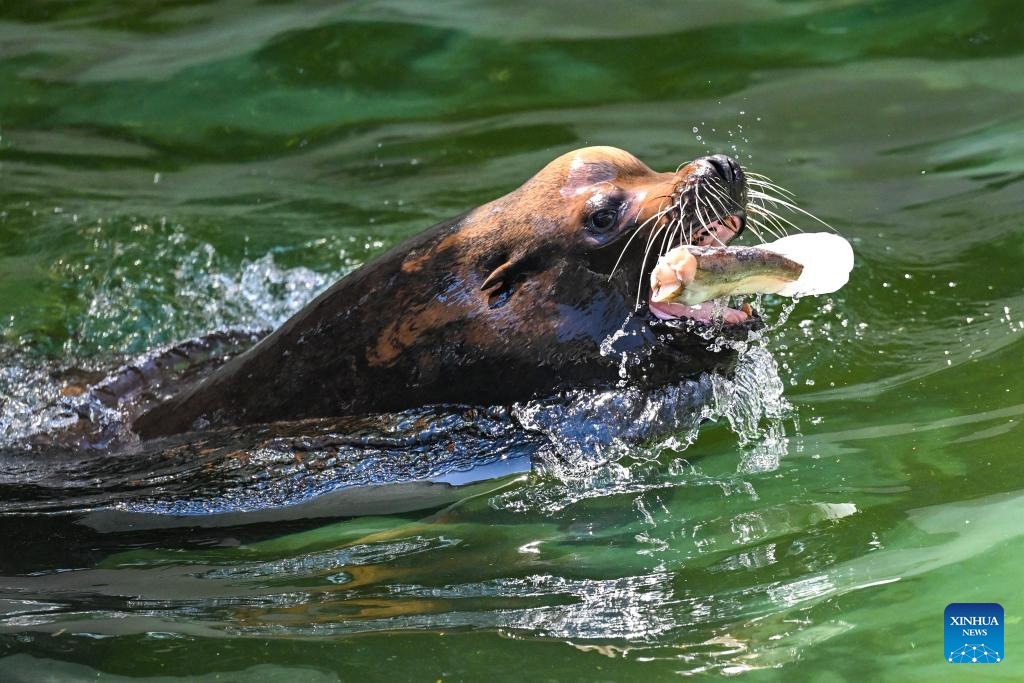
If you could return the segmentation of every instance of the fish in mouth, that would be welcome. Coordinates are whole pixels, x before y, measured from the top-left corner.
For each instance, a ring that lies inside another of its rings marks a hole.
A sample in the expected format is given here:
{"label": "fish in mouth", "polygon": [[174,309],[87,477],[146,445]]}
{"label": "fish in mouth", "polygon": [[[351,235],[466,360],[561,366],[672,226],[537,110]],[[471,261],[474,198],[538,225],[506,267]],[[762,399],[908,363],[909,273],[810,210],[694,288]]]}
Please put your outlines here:
{"label": "fish in mouth", "polygon": [[[652,314],[661,319],[688,318],[708,322],[712,317],[715,308],[710,302],[734,295],[778,292],[787,284],[798,280],[804,268],[801,264],[773,251],[751,247],[690,247],[680,246],[674,248],[660,258],[656,267],[651,273],[651,288],[648,305]],[[753,314],[749,304],[745,304],[739,309],[724,307],[721,312],[722,321],[728,325],[743,322]]]}

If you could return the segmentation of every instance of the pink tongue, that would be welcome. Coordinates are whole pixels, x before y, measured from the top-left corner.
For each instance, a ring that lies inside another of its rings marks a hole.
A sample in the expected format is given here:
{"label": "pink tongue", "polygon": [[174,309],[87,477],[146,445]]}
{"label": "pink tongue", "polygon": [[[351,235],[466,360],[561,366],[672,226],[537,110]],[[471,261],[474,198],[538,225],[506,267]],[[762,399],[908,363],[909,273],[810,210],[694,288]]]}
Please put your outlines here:
{"label": "pink tongue", "polygon": [[[649,302],[649,309],[658,318],[664,320],[684,318],[707,322],[712,320],[714,313],[714,306],[712,302],[708,302],[694,306],[690,306],[678,303],[666,302],[661,303]],[[724,308],[721,314],[723,322],[727,324],[733,324],[740,323],[748,319],[747,314],[740,310],[729,308]]]}
{"label": "pink tongue", "polygon": [[739,219],[734,216],[728,216],[723,219],[714,221],[708,225],[710,232],[698,241],[699,246],[721,246],[727,244],[735,235],[739,227]]}

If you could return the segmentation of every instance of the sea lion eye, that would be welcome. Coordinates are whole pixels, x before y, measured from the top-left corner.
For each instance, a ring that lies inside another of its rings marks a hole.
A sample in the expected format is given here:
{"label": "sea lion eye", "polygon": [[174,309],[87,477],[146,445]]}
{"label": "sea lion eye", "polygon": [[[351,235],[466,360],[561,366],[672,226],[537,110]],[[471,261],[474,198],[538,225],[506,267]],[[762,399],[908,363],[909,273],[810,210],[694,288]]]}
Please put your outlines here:
{"label": "sea lion eye", "polygon": [[618,222],[618,210],[610,208],[603,208],[592,213],[587,217],[586,224],[589,229],[599,234],[603,234],[614,228]]}

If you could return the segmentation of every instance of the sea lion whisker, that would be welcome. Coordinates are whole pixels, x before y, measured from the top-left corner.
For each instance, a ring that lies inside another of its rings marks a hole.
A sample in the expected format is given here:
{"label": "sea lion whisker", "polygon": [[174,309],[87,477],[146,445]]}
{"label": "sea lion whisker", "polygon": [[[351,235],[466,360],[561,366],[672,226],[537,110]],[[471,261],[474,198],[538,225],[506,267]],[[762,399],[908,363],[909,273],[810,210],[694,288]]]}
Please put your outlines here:
{"label": "sea lion whisker", "polygon": [[794,212],[798,211],[802,212],[820,222],[824,222],[799,207],[795,204],[795,200],[796,195],[792,192],[774,183],[761,181],[755,178],[748,178],[748,186],[751,197],[762,199],[762,206],[766,200],[774,205],[783,206]]}
{"label": "sea lion whisker", "polygon": [[769,188],[777,191],[789,196],[795,200],[797,194],[773,182],[768,178],[759,174],[748,172],[747,177],[748,184]]}
{"label": "sea lion whisker", "polygon": [[[768,225],[765,225],[766,228],[775,238],[780,239],[784,236],[788,236],[788,232],[785,228],[775,217],[764,212],[764,207],[759,204],[752,202],[749,208],[749,214],[754,215],[761,216]],[[775,230],[767,226],[769,225],[773,226]]]}
{"label": "sea lion whisker", "polygon": [[645,266],[650,255],[651,248],[653,245],[655,237],[659,228],[657,227],[653,231],[646,245],[643,258],[641,262],[641,267],[639,276],[635,306],[639,307],[640,300],[644,282],[645,272]]}
{"label": "sea lion whisker", "polygon": [[608,281],[610,282],[620,264],[633,240],[642,232],[642,226],[639,226],[629,238],[620,253],[608,277]]}
{"label": "sea lion whisker", "polygon": [[[640,294],[643,286],[645,271],[644,267],[657,240],[658,235],[662,234],[662,245],[659,249],[663,252],[666,235],[678,218],[672,218],[666,222],[660,223],[652,231],[645,249],[643,260],[641,262],[641,270],[639,278],[637,297],[637,305],[639,305]],[[670,206],[664,210],[659,212],[659,216],[665,216],[674,208]]]}
{"label": "sea lion whisker", "polygon": [[757,208],[767,218],[773,218],[772,222],[788,233],[788,229],[784,228],[782,224],[784,222],[800,231],[802,229],[792,221],[779,214],[774,210],[774,206],[770,207],[766,204],[766,200],[757,193],[751,193],[751,206]]}
{"label": "sea lion whisker", "polygon": [[[724,243],[718,235],[718,230],[713,230],[712,234],[715,240],[718,241],[721,246],[726,246],[725,241]],[[716,219],[716,221],[723,225],[722,221],[731,214],[727,213],[723,213],[721,217]]]}
{"label": "sea lion whisker", "polygon": [[676,198],[676,204],[680,218],[680,224],[687,237],[687,242],[692,242],[692,221],[684,220],[685,215],[686,217],[685,207],[689,202],[688,198],[684,204],[684,197],[681,195]]}
{"label": "sea lion whisker", "polygon": [[675,232],[673,236],[673,242],[678,246],[683,245],[683,237],[685,233],[685,225],[681,214],[680,213],[676,223]]}
{"label": "sea lion whisker", "polygon": [[780,198],[789,201],[796,201],[795,197],[792,193],[786,194],[785,189],[771,184],[767,184],[759,181],[756,179],[750,178],[747,180],[748,188],[754,191],[758,191],[770,195],[773,193],[777,194]]}
{"label": "sea lion whisker", "polygon": [[[645,249],[649,251],[651,246],[656,238],[657,233],[663,226],[659,224],[655,224],[655,225],[650,232]],[[667,213],[662,211],[659,206],[659,210],[653,218],[661,219]]]}
{"label": "sea lion whisker", "polygon": [[695,188],[694,195],[694,214],[700,223],[701,231],[709,229],[709,221],[706,220],[706,216],[702,212],[702,200],[699,186]]}
{"label": "sea lion whisker", "polygon": [[[718,188],[712,187],[712,194],[705,199],[714,200],[715,202],[721,210],[721,214],[715,219],[720,221],[725,218],[736,213],[736,211],[729,211],[726,207],[725,203],[723,200],[724,196]],[[727,199],[735,205],[735,201],[730,198]]]}
{"label": "sea lion whisker", "polygon": [[785,207],[794,212],[799,212],[823,225],[834,232],[837,232],[835,228],[823,220],[813,214],[790,202],[753,190],[751,190],[751,196],[757,196],[760,198]]}
{"label": "sea lion whisker", "polygon": [[[732,215],[743,209],[742,206],[732,197],[726,194],[725,190],[716,185],[712,185],[711,187],[713,194],[719,198],[722,202],[723,211],[725,211],[725,215]],[[726,206],[733,206],[734,210],[730,211]]]}
{"label": "sea lion whisker", "polygon": [[696,198],[690,198],[687,203],[687,207],[690,212],[690,220],[686,223],[687,231],[687,243],[693,243],[696,236],[702,228],[699,218],[696,211]]}
{"label": "sea lion whisker", "polygon": [[[637,294],[635,307],[639,307],[641,293],[643,288],[645,266],[648,260],[651,249],[658,233],[663,228],[662,224],[656,223],[654,228],[650,232],[642,259],[637,289]],[[671,207],[663,212],[663,203],[659,205],[659,210],[654,217],[659,218],[663,217]]]}
{"label": "sea lion whisker", "polygon": [[781,198],[763,189],[759,190],[753,187],[749,187],[749,195],[776,203],[783,201]]}
{"label": "sea lion whisker", "polygon": [[765,182],[771,183],[783,189],[786,193],[790,194],[794,194],[793,192],[787,189],[783,188],[775,182],[773,178],[762,173],[750,170],[746,170],[745,172],[747,176]]}
{"label": "sea lion whisker", "polygon": [[[711,233],[712,239],[724,248],[726,245],[719,236],[718,229],[713,229],[709,223],[708,228]],[[723,218],[728,215],[727,213],[720,216],[716,216],[712,223],[719,223],[721,226]],[[707,195],[703,199],[709,210],[714,209]],[[709,211],[709,215],[711,215],[711,211]]]}
{"label": "sea lion whisker", "polygon": [[676,196],[676,201],[675,208],[679,223],[680,242],[686,234],[692,234],[693,230],[693,223],[688,217],[686,210],[690,203],[689,193],[681,193]]}
{"label": "sea lion whisker", "polygon": [[726,189],[721,183],[713,181],[705,181],[702,185],[703,189],[713,192],[722,196],[725,196]]}
{"label": "sea lion whisker", "polygon": [[752,231],[762,243],[767,243],[767,241],[761,233],[762,230],[769,233],[777,238],[779,238],[774,231],[770,229],[761,222],[748,213],[747,218],[748,223],[755,227]]}
{"label": "sea lion whisker", "polygon": [[694,192],[694,215],[697,219],[700,227],[694,237],[699,237],[705,234],[710,234],[710,229],[709,222],[706,218],[701,209],[702,205],[699,189]]}
{"label": "sea lion whisker", "polygon": [[659,253],[659,255],[664,255],[666,252],[666,245],[668,242],[668,238],[670,233],[673,226],[674,220],[670,220],[662,231],[662,241]]}
{"label": "sea lion whisker", "polygon": [[[776,218],[775,222],[777,225],[779,221],[783,222],[793,227],[798,232],[803,232],[803,229],[801,228],[792,221],[765,206],[762,200],[762,203],[755,203],[761,213],[767,218]],[[777,226],[788,234],[788,230],[784,229],[781,225]]]}
{"label": "sea lion whisker", "polygon": [[713,217],[711,222],[721,221],[730,214],[722,203],[713,195],[708,195],[704,196],[705,203],[709,210],[709,215]]}
{"label": "sea lion whisker", "polygon": [[702,201],[708,210],[702,218],[704,229],[707,233],[710,236],[722,246],[727,246],[719,237],[716,230],[711,229],[711,224],[719,219],[707,220],[706,216],[711,215],[713,207],[711,206],[706,197],[701,197],[700,189],[699,187],[697,192],[698,206],[699,207]]}
{"label": "sea lion whisker", "polygon": [[662,255],[663,256],[669,252],[674,246],[676,238],[681,226],[681,222],[678,218],[674,218],[670,223],[666,231],[666,239],[665,241],[666,245],[663,250]]}

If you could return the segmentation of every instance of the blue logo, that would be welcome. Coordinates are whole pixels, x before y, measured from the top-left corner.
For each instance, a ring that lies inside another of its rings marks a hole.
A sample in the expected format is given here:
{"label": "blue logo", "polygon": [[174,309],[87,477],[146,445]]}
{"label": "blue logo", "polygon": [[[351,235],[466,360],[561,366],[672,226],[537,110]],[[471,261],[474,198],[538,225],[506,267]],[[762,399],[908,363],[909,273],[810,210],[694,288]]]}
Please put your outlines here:
{"label": "blue logo", "polygon": [[944,633],[945,659],[952,663],[1000,663],[1004,656],[1004,611],[1001,605],[994,603],[952,603],[947,606],[944,613]]}

